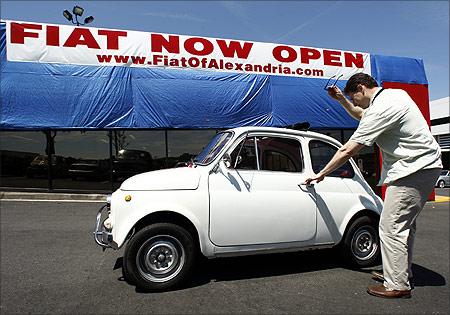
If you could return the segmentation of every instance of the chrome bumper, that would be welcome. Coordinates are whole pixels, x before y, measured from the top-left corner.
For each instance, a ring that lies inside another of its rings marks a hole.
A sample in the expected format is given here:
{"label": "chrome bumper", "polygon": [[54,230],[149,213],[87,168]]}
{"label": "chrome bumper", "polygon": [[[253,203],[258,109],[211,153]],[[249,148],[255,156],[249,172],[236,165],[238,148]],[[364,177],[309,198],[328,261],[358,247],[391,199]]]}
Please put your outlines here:
{"label": "chrome bumper", "polygon": [[109,215],[109,204],[106,204],[99,209],[96,219],[96,223],[94,233],[94,238],[96,243],[104,249],[109,248],[113,248],[112,243],[113,243],[113,239],[112,234],[111,232],[107,230],[103,224],[104,220],[102,222],[102,215],[105,209],[106,209]]}

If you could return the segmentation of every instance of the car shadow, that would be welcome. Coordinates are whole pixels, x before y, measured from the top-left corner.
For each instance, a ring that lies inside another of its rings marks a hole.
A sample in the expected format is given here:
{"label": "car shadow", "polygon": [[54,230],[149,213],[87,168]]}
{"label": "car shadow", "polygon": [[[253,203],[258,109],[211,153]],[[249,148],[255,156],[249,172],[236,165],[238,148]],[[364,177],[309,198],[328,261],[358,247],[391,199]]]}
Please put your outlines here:
{"label": "car shadow", "polygon": [[[305,273],[337,268],[348,268],[342,261],[339,254],[336,249],[325,249],[321,250],[288,253],[259,255],[225,258],[218,258],[209,260],[205,258],[200,258],[190,280],[183,286],[171,291],[187,289],[205,285],[211,282],[218,282],[262,278]],[[420,265],[413,264],[414,281],[415,287],[436,286],[446,286],[446,279],[438,273]],[[121,257],[116,260],[114,270],[122,268],[123,258]],[[366,268],[364,269],[355,269],[356,272],[370,273],[374,268]],[[136,288],[136,293],[151,293],[146,291]],[[117,281],[125,281],[122,275]]]}
{"label": "car shadow", "polygon": [[310,251],[286,253],[257,255],[225,258],[218,258],[209,260],[204,259],[199,263],[197,268],[194,273],[191,286],[201,285],[213,281],[229,281],[260,278],[286,275],[304,273],[320,270],[332,269],[340,266],[337,250],[331,249],[324,249],[319,251]]}
{"label": "car shadow", "polygon": [[[223,258],[207,259],[203,257],[199,258],[190,281],[178,289],[179,290],[202,286],[212,282],[230,281],[268,277],[304,273],[341,267],[339,253],[334,249],[324,249],[320,250],[275,254],[268,254]],[[123,256],[117,259],[113,268],[114,270],[122,268],[123,260]],[[135,292],[142,293],[150,293],[137,288]],[[122,275],[117,281],[126,281]]]}

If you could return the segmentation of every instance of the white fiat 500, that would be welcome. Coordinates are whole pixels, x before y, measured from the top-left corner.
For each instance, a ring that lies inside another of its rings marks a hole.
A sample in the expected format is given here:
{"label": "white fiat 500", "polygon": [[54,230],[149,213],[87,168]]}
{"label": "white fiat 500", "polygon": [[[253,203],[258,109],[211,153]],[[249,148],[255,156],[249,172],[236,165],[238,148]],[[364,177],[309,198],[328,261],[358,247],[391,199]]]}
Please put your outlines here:
{"label": "white fiat 500", "polygon": [[201,254],[208,258],[291,251],[339,246],[345,260],[358,267],[370,266],[379,259],[378,221],[382,208],[381,200],[372,190],[363,178],[355,163],[351,160],[317,184],[306,186],[304,180],[324,167],[341,145],[334,139],[318,133],[288,129],[257,127],[242,127],[218,133],[196,158],[191,166],[147,172],[129,178],[108,199],[107,203],[98,212],[94,234],[97,244],[105,248],[119,249],[126,244],[123,260],[123,274],[128,281],[145,290],[156,291],[170,289],[189,279],[197,257]]}

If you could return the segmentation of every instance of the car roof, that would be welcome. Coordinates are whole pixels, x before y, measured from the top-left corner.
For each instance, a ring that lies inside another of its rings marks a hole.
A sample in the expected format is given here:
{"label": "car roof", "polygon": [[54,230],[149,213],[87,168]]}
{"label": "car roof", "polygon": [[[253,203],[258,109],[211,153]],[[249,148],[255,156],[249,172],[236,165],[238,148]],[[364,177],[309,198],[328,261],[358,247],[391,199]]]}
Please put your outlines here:
{"label": "car roof", "polygon": [[308,138],[312,138],[326,141],[327,142],[331,142],[339,146],[343,145],[339,141],[334,138],[317,132],[309,131],[303,131],[285,128],[271,127],[248,126],[246,127],[239,127],[226,130],[224,131],[232,131],[239,135],[248,132],[266,132],[271,133],[286,134],[298,136]]}

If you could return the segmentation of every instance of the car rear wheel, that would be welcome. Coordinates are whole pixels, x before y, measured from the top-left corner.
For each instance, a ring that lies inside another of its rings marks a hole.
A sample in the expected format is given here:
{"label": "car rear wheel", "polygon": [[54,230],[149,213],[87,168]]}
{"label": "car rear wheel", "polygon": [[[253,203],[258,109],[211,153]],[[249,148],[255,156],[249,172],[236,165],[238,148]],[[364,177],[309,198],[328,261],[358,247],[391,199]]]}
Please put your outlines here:
{"label": "car rear wheel", "polygon": [[440,188],[444,188],[445,186],[445,182],[442,180],[441,179],[438,183],[438,187]]}
{"label": "car rear wheel", "polygon": [[160,223],[146,227],[134,235],[129,242],[125,250],[123,262],[123,274],[127,281],[134,284],[138,287],[147,291],[162,291],[178,287],[188,279],[192,271],[197,254],[196,245],[190,233],[178,225],[166,223]]}
{"label": "car rear wheel", "polygon": [[366,216],[365,217],[361,217],[352,222],[352,223],[348,229],[342,245],[343,255],[347,263],[354,267],[364,267],[371,266],[379,262],[380,258],[380,246],[378,232],[378,221]]}

